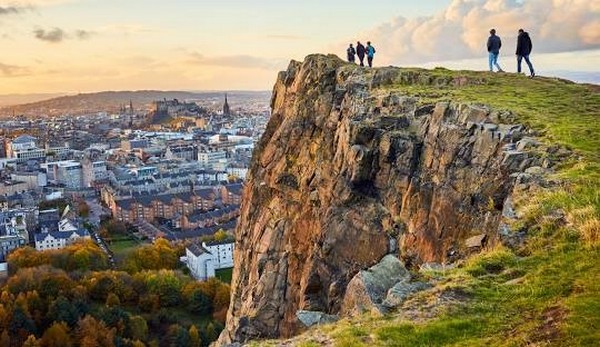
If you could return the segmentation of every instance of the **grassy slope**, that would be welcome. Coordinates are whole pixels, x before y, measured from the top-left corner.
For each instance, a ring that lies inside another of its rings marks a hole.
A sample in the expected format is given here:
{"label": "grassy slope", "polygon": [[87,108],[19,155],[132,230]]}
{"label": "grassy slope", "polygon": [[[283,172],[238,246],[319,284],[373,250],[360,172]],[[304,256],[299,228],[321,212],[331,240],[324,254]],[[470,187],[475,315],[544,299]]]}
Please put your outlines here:
{"label": "grassy slope", "polygon": [[[428,274],[439,279],[444,286],[459,287],[470,297],[465,306],[456,307],[425,323],[407,322],[394,315],[382,318],[365,317],[319,328],[306,334],[301,346],[319,345],[315,336],[325,336],[337,346],[510,346],[533,345],[582,346],[600,345],[600,92],[598,87],[573,84],[565,81],[541,78],[532,80],[513,74],[495,74],[437,69],[432,71],[404,70],[421,76],[422,84],[399,83],[392,88],[420,97],[423,104],[445,100],[488,104],[497,110],[509,110],[515,113],[518,120],[541,132],[543,140],[549,144],[560,144],[573,150],[578,155],[557,169],[556,176],[563,182],[560,186],[522,199],[516,207],[524,216],[520,223],[528,229],[528,242],[522,249],[512,250],[500,247],[469,259],[463,267],[441,274]],[[456,77],[465,77],[480,84],[460,87],[440,87]],[[565,218],[553,218],[557,211],[563,211]],[[518,278],[517,284],[505,284],[509,280]]]}

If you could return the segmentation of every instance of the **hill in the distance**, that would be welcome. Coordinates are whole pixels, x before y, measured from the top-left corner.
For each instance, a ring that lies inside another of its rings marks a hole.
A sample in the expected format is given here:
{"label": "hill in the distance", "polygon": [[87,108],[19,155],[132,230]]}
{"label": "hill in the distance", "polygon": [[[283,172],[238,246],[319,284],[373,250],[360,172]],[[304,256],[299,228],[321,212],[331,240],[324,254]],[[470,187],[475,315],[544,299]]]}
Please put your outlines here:
{"label": "hill in the distance", "polygon": [[[116,112],[124,105],[128,106],[131,100],[136,111],[142,109],[146,111],[153,101],[165,99],[174,99],[190,101],[223,98],[224,92],[219,91],[203,92],[167,91],[145,90],[141,91],[109,91],[63,96],[35,102],[11,106],[0,107],[0,116],[22,115],[29,116],[40,116],[44,115],[53,116],[66,114],[79,115],[93,113],[101,111]],[[264,91],[234,91],[227,94],[233,99],[239,101],[262,100],[269,101],[270,92]]]}

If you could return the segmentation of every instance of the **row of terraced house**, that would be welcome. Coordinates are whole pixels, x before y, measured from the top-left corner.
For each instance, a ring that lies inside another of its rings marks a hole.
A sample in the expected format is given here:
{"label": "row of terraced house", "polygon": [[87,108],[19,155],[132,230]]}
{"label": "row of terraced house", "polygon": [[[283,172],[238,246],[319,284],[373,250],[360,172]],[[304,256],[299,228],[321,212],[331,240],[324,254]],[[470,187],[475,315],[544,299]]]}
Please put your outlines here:
{"label": "row of terraced house", "polygon": [[239,205],[241,201],[241,184],[234,184],[213,188],[199,189],[192,192],[174,194],[152,195],[143,194],[135,195],[121,199],[116,199],[110,194],[103,196],[104,201],[111,210],[114,218],[132,224],[138,220],[153,221],[158,218],[171,220],[174,227],[184,229],[201,228],[225,222],[237,217],[239,213]]}

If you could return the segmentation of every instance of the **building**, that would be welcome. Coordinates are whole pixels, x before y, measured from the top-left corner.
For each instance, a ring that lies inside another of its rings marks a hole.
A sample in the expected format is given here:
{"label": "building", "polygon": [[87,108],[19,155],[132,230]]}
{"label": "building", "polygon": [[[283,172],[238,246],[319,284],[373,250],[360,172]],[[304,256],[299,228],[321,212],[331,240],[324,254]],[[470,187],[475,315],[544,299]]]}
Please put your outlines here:
{"label": "building", "polygon": [[149,147],[149,141],[146,139],[131,139],[133,140],[129,140],[123,141],[121,143],[121,148],[124,150],[130,151],[136,149],[144,149],[148,147]]}
{"label": "building", "polygon": [[34,190],[47,186],[47,177],[46,173],[39,171],[18,171],[20,172],[11,173],[11,179],[14,181],[18,181],[25,182],[27,185],[29,190]]}
{"label": "building", "polygon": [[76,189],[81,189],[83,186],[83,173],[82,164],[78,162],[70,161],[66,161],[64,162],[57,162],[54,167],[55,175],[55,179],[57,183],[62,184],[67,188]]}
{"label": "building", "polygon": [[23,236],[19,235],[0,235],[0,272],[6,271],[6,259],[9,253],[13,250],[17,248],[25,246],[27,244],[27,240]]}
{"label": "building", "polygon": [[227,152],[224,150],[216,149],[205,147],[198,151],[198,160],[203,168],[209,169],[213,169],[218,166],[222,166],[227,163]]}
{"label": "building", "polygon": [[209,210],[215,208],[216,195],[212,189],[200,190],[193,193],[170,194],[156,195],[142,195],[127,199],[119,200],[105,201],[111,209],[113,217],[121,221],[129,223],[133,223],[139,219],[143,220],[152,221],[157,218],[174,219],[176,216],[189,215],[198,210]]}
{"label": "building", "polygon": [[189,161],[194,161],[197,155],[197,149],[194,145],[188,144],[186,145],[172,145],[167,147],[165,154],[165,159],[183,159]]}
{"label": "building", "polygon": [[227,94],[225,94],[225,98],[223,106],[223,115],[228,116],[230,115],[230,107],[228,103]]}
{"label": "building", "polygon": [[225,240],[223,241],[215,241],[202,244],[203,248],[209,251],[212,256],[213,256],[212,263],[215,269],[233,268],[234,264],[233,258],[234,246],[234,242],[231,240]]}
{"label": "building", "polygon": [[186,256],[181,258],[181,261],[185,263],[190,270],[192,276],[198,280],[202,280],[203,281],[215,276],[215,270],[233,267],[233,258],[234,242],[230,240],[221,242],[203,243],[201,245],[194,243],[186,247]]}
{"label": "building", "polygon": [[106,162],[102,161],[92,161],[87,159],[82,162],[83,186],[86,187],[92,187],[94,182],[106,180],[108,179],[108,172]]}
{"label": "building", "polygon": [[16,138],[8,144],[7,153],[8,157],[11,158],[17,159],[18,162],[24,162],[30,160],[40,160],[46,157],[46,149],[41,149],[36,146],[36,138],[28,135],[23,135]]}
{"label": "building", "polygon": [[40,251],[47,250],[56,249],[60,249],[79,241],[83,240],[90,239],[90,235],[88,231],[84,229],[80,229],[73,231],[63,231],[43,233],[37,233],[34,237],[36,250]]}
{"label": "building", "polygon": [[200,245],[196,244],[190,244],[186,249],[186,256],[181,258],[182,262],[186,264],[189,269],[191,274],[195,279],[204,281],[215,276],[215,268],[213,262],[213,256],[210,252]]}
{"label": "building", "polygon": [[240,205],[242,200],[243,190],[243,185],[240,183],[231,184],[225,185],[221,188],[221,197],[224,204],[231,205]]}
{"label": "building", "polygon": [[28,190],[29,190],[28,184],[25,182],[9,180],[7,181],[0,182],[0,195],[5,196],[11,196],[13,195],[22,193]]}

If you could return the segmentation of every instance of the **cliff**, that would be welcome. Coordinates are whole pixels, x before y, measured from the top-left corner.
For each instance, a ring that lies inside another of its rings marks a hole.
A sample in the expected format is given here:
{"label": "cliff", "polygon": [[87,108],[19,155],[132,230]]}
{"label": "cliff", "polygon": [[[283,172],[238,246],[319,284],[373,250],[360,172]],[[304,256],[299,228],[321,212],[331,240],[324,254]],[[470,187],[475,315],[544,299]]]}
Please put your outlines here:
{"label": "cliff", "polygon": [[236,248],[231,301],[226,328],[220,339],[221,344],[261,337],[289,336],[301,329],[296,314],[300,310],[340,313],[348,283],[359,271],[375,265],[387,254],[394,254],[410,266],[428,262],[450,262],[467,254],[470,250],[464,240],[474,236],[482,243],[472,248],[497,243],[501,219],[518,173],[532,166],[550,166],[551,162],[535,154],[537,144],[525,127],[515,123],[515,118],[510,112],[494,110],[487,106],[456,101],[430,103],[408,92],[412,86],[424,85],[435,88],[460,88],[485,83],[479,75],[451,76],[442,77],[428,71],[393,68],[366,69],[347,64],[333,56],[312,55],[303,62],[291,62],[287,71],[279,73],[272,95],[272,116],[266,131],[255,151],[244,193],[241,216],[236,233]]}

